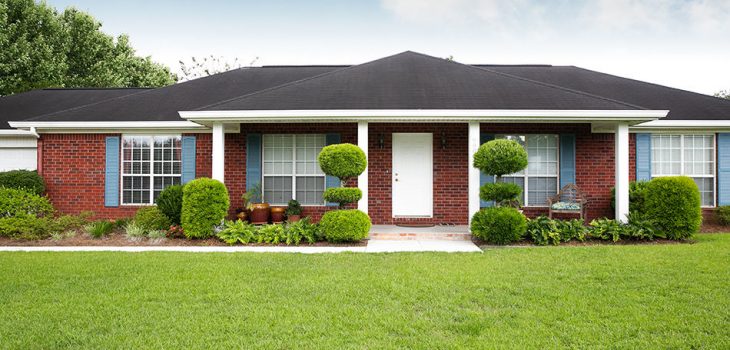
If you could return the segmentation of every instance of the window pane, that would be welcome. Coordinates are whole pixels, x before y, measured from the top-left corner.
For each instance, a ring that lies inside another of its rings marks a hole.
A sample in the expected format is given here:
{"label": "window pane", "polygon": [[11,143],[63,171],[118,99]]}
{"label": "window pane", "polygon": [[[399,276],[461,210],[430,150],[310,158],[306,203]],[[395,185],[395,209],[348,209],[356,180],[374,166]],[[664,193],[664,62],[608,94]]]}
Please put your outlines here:
{"label": "window pane", "polygon": [[553,177],[530,177],[528,185],[528,202],[530,206],[542,206],[547,205],[547,201],[549,197],[557,193],[557,178]]}
{"label": "window pane", "polygon": [[660,135],[652,134],[652,174],[660,176],[665,175],[679,175],[682,173],[681,154],[681,135]]}
{"label": "window pane", "polygon": [[[153,193],[155,197],[168,185],[180,183],[181,155],[181,136],[123,136],[122,141],[122,204],[150,204],[150,194]],[[170,176],[163,178],[152,180],[149,174],[165,174]]]}
{"label": "window pane", "polygon": [[264,148],[263,153],[264,163],[263,170],[265,175],[280,175],[293,174],[293,135],[276,135],[270,134],[268,135],[264,135]]}
{"label": "window pane", "polygon": [[124,204],[150,204],[150,200],[149,196],[150,192],[150,180],[148,176],[123,176],[122,181],[122,199]]}
{"label": "window pane", "polygon": [[322,148],[326,145],[325,135],[321,134],[308,134],[304,135],[296,135],[296,156],[297,160],[296,165],[296,174],[317,175],[324,175],[319,166],[317,160],[317,158]]}
{"label": "window pane", "polygon": [[300,203],[308,205],[320,205],[324,202],[322,197],[325,185],[325,178],[320,176],[310,176],[306,177],[296,177],[296,198]]}
{"label": "window pane", "polygon": [[267,203],[280,205],[287,204],[292,198],[292,176],[264,176],[264,181],[263,185],[264,191],[264,199]]}
{"label": "window pane", "polygon": [[714,178],[693,178],[699,189],[701,197],[701,206],[714,206]]}

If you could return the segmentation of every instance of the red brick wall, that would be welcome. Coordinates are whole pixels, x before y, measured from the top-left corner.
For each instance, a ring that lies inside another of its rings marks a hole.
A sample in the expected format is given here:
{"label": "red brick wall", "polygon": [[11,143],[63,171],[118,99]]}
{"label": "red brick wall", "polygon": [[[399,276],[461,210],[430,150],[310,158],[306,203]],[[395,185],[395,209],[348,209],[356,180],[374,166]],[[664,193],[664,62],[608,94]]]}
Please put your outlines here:
{"label": "red brick wall", "polygon": [[[466,224],[468,220],[468,178],[467,174],[468,164],[468,127],[465,123],[433,124],[408,124],[404,123],[390,124],[370,123],[369,128],[369,198],[368,211],[374,224],[392,224],[400,222],[418,222],[460,224]],[[392,219],[392,176],[391,172],[392,162],[392,136],[394,132],[410,132],[433,133],[433,196],[434,200],[433,209],[433,219]],[[442,149],[441,136],[444,131],[447,142],[446,148]],[[385,143],[381,149],[378,143],[381,134]]]}

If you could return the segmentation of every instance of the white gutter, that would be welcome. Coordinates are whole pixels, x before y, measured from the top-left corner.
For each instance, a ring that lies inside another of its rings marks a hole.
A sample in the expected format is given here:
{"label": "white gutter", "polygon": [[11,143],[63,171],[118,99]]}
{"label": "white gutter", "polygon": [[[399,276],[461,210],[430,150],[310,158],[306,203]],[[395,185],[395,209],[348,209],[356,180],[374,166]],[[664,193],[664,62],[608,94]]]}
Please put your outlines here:
{"label": "white gutter", "polygon": [[484,120],[505,121],[534,121],[538,120],[557,121],[626,121],[639,122],[653,120],[665,117],[669,111],[665,110],[449,110],[428,110],[418,109],[406,110],[402,109],[392,110],[366,110],[241,110],[219,111],[184,111],[178,112],[183,119],[210,122],[216,121],[221,122],[231,121],[240,122],[305,121],[415,121],[456,121],[460,122]]}
{"label": "white gutter", "polygon": [[27,130],[14,130],[10,129],[12,130],[0,130],[0,137],[5,136],[14,136],[16,137],[21,136],[19,137],[26,136],[36,136],[37,134],[31,131]]}
{"label": "white gutter", "polygon": [[[655,128],[674,128],[693,129],[716,128],[730,128],[730,120],[652,120],[633,126],[634,129]],[[727,117],[730,119],[730,116]]]}
{"label": "white gutter", "polygon": [[58,122],[36,121],[9,121],[10,127],[34,130],[35,129],[189,129],[208,129],[204,126],[190,121],[147,121],[125,122]]}

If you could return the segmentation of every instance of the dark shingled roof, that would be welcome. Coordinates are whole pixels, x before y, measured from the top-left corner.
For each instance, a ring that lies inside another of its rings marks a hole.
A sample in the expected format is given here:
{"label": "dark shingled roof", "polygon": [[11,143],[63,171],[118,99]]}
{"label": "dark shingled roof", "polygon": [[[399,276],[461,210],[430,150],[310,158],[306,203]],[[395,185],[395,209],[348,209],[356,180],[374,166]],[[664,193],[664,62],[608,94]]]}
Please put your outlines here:
{"label": "dark shingled roof", "polygon": [[730,120],[730,100],[715,97],[654,84],[620,77],[572,66],[509,66],[477,65],[477,66],[509,74],[602,96],[613,99],[623,101],[649,109],[664,110],[670,110],[669,115],[662,120]]}
{"label": "dark shingled roof", "polygon": [[140,88],[117,88],[95,89],[54,89],[42,89],[0,97],[0,129],[11,129],[7,121],[15,121],[28,119],[55,112],[98,102],[109,99],[141,92],[150,89]]}
{"label": "dark shingled roof", "polygon": [[178,111],[193,110],[203,106],[302,79],[325,73],[343,67],[339,66],[273,66],[271,67],[243,68],[189,81],[155,89],[131,96],[126,96],[101,103],[33,118],[34,121],[181,121]]}
{"label": "dark shingled roof", "polygon": [[315,110],[340,109],[344,110],[361,109],[520,109],[567,110],[613,110],[642,109],[636,106],[606,98],[509,75],[408,51],[370,62],[337,70],[318,76],[284,85],[197,109],[206,111],[219,110]]}

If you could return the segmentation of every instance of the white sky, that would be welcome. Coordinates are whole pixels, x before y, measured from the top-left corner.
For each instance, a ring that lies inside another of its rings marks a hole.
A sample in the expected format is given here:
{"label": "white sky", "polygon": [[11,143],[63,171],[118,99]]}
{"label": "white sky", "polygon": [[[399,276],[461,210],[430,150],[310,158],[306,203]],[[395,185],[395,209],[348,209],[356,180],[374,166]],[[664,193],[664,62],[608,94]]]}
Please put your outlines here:
{"label": "white sky", "polygon": [[71,5],[89,12],[103,23],[103,31],[112,34],[128,33],[139,54],[147,55],[177,71],[180,59],[212,55],[249,62],[257,57],[256,65],[281,64],[357,64],[407,50],[443,57],[453,56],[455,60],[464,63],[499,63],[503,64],[536,63],[579,66],[604,72],[708,94],[730,87],[730,0],[544,0],[395,0],[347,1],[325,0],[299,1],[234,1],[230,0],[186,1],[141,1],[48,0],[49,4],[61,9]]}

